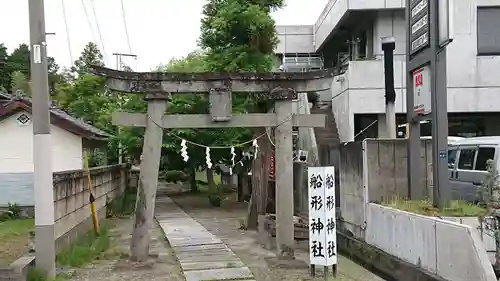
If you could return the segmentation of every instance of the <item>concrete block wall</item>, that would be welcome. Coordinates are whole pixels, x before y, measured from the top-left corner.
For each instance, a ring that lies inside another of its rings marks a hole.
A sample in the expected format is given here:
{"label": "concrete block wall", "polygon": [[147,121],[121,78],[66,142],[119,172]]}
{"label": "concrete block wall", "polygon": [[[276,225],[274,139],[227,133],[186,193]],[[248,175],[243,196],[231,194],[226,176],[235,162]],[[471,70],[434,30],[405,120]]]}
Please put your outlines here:
{"label": "concrete block wall", "polygon": [[348,230],[353,233],[355,237],[364,237],[364,224],[366,220],[365,207],[366,207],[367,199],[365,184],[364,170],[362,142],[354,142],[340,146],[340,169],[339,173],[340,181],[340,206],[342,221],[345,222],[344,227]]}
{"label": "concrete block wall", "polygon": [[370,202],[367,207],[367,220],[365,241],[370,244],[396,257],[419,267],[446,280],[455,281],[493,281],[497,280],[490,262],[484,245],[476,229],[469,226],[433,217],[423,216],[375,204]]}
{"label": "concrete block wall", "polygon": [[[368,139],[362,142],[353,142],[340,146],[340,200],[341,222],[343,230],[351,232],[353,236],[385,252],[390,255],[440,277],[445,280],[455,281],[482,280],[487,281],[496,280],[492,269],[488,252],[492,247],[491,238],[486,234],[481,234],[478,230],[479,223],[476,218],[460,218],[454,221],[450,218],[440,218],[422,216],[382,206],[377,204],[393,197],[404,197],[408,196],[406,179],[407,171],[406,140]],[[424,197],[432,197],[431,183],[431,143],[427,140],[423,140],[421,162],[425,171],[420,194]]]}
{"label": "concrete block wall", "polygon": [[[480,219],[476,217],[439,217],[444,220],[466,225],[471,227],[477,230],[488,254],[489,259],[492,265],[495,261],[496,246],[494,236],[494,231],[488,228],[486,222],[481,223]],[[486,220],[491,219],[492,218],[486,218]]]}
{"label": "concrete block wall", "polygon": [[[407,153],[406,146],[407,140],[401,139],[367,139],[361,142],[351,142],[339,146],[340,154],[339,174],[340,180],[340,208],[346,228],[356,236],[363,239],[364,235],[363,227],[366,220],[366,204],[370,202],[382,202],[397,197],[408,198],[407,177]],[[422,148],[421,163],[424,173],[420,193],[422,198],[431,198],[432,194],[431,186],[432,178],[432,170],[430,166],[432,160],[431,141],[423,140],[421,144]]]}
{"label": "concrete block wall", "polygon": [[[56,244],[58,249],[74,241],[80,234],[85,233],[92,228],[92,223],[89,199],[90,194],[87,171],[82,170],[74,170],[54,173],[54,198],[55,234]],[[106,214],[106,203],[114,199],[123,193],[127,185],[129,170],[127,165],[114,165],[110,166],[98,167],[90,169],[93,192],[99,217],[103,218]]]}

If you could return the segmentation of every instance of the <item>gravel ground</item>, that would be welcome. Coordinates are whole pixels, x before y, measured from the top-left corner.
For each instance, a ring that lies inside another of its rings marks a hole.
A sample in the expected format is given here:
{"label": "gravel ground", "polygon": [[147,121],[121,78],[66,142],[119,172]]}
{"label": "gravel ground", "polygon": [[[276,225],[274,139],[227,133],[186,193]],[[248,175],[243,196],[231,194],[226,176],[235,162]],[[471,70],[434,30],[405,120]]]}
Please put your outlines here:
{"label": "gravel ground", "polygon": [[104,254],[102,258],[87,266],[74,270],[65,270],[71,272],[69,280],[74,281],[168,281],[185,281],[179,264],[176,258],[173,254],[164,238],[161,230],[158,225],[150,231],[151,243],[151,257],[149,261],[140,263],[130,262],[126,253],[128,253],[132,227],[132,219],[119,219],[115,226],[110,232],[112,236],[113,246],[108,253]]}
{"label": "gravel ground", "polygon": [[[244,263],[248,266],[255,276],[257,281],[270,281],[285,280],[289,281],[308,280],[324,280],[323,273],[318,273],[316,278],[309,277],[308,268],[290,269],[286,269],[274,267],[266,262],[265,257],[271,257],[275,255],[255,243],[256,239],[256,232],[250,231],[238,230],[245,217],[247,204],[235,202],[233,195],[226,198],[221,208],[209,207],[207,198],[201,195],[177,194],[173,194],[169,197],[175,201],[181,208],[213,234],[222,239]],[[338,272],[337,279],[332,277],[328,280],[355,281],[382,281],[384,280],[344,257],[339,256]],[[308,252],[297,249],[296,254],[297,258],[308,263]]]}

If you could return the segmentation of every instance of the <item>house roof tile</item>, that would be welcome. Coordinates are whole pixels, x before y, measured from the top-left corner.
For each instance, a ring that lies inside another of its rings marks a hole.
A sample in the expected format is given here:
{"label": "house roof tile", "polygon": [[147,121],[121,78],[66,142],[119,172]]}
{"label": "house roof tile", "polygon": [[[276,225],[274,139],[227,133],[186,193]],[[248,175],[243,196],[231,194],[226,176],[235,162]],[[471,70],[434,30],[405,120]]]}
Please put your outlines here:
{"label": "house roof tile", "polygon": [[[84,121],[72,116],[63,110],[51,104],[49,110],[51,114],[51,123],[64,129],[70,131],[87,139],[96,140],[105,140],[110,139],[111,135],[89,124]],[[25,97],[18,95],[9,95],[4,93],[0,93],[0,119],[9,116],[15,112],[21,110],[31,112],[32,102],[30,98]]]}

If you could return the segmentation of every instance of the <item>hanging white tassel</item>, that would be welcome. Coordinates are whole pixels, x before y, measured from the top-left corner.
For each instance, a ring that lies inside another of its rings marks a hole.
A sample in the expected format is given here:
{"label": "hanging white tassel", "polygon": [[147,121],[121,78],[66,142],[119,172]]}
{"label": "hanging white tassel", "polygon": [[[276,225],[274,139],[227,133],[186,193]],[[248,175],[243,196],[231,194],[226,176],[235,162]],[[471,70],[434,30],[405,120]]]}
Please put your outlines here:
{"label": "hanging white tassel", "polygon": [[253,158],[255,159],[257,158],[258,150],[259,152],[259,147],[257,141],[257,139],[254,139],[252,145],[254,147],[254,151]]}
{"label": "hanging white tassel", "polygon": [[232,166],[236,165],[235,164],[235,156],[236,158],[235,148],[233,147],[231,147],[231,156]]}
{"label": "hanging white tassel", "polygon": [[210,148],[208,147],[206,147],[206,160],[207,168],[210,169],[211,169],[212,165],[212,163],[210,157]]}
{"label": "hanging white tassel", "polygon": [[232,175],[233,173],[233,171],[232,170],[235,165],[235,156],[236,158],[235,148],[233,147],[231,147],[231,160],[232,164],[230,168],[229,169],[229,174]]}
{"label": "hanging white tassel", "polygon": [[188,162],[189,158],[187,150],[186,140],[183,139],[181,142],[181,156],[183,157],[183,161]]}

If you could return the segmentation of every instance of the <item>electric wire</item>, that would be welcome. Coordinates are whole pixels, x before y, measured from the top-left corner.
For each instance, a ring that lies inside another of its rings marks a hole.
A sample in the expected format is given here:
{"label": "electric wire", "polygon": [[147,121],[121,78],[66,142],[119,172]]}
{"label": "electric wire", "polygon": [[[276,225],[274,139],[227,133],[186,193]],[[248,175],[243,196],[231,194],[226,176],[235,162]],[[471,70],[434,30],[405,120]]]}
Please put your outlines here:
{"label": "electric wire", "polygon": [[68,49],[70,58],[70,62],[72,63],[74,62],[74,58],[72,52],[71,40],[70,35],[69,27],[67,19],[66,9],[65,0],[61,0],[63,16],[65,27],[66,32]]}
{"label": "electric wire", "polygon": [[123,0],[120,1],[121,4],[122,16],[125,32],[128,48],[129,54],[132,54],[132,51],[130,39],[129,35],[127,22],[126,17],[124,2]]}
{"label": "electric wire", "polygon": [[107,53],[106,51],[104,42],[100,28],[99,22],[96,11],[95,6],[94,0],[90,0],[92,9],[96,24],[96,26],[99,38],[101,43],[104,60],[107,65],[109,65],[109,62],[107,58]]}
{"label": "electric wire", "polygon": [[[86,7],[84,0],[81,0],[81,3],[83,7],[87,22],[93,39],[93,42],[98,43],[98,42],[96,35],[92,26],[91,19],[90,21],[90,16]],[[96,44],[98,45],[100,44]]]}

